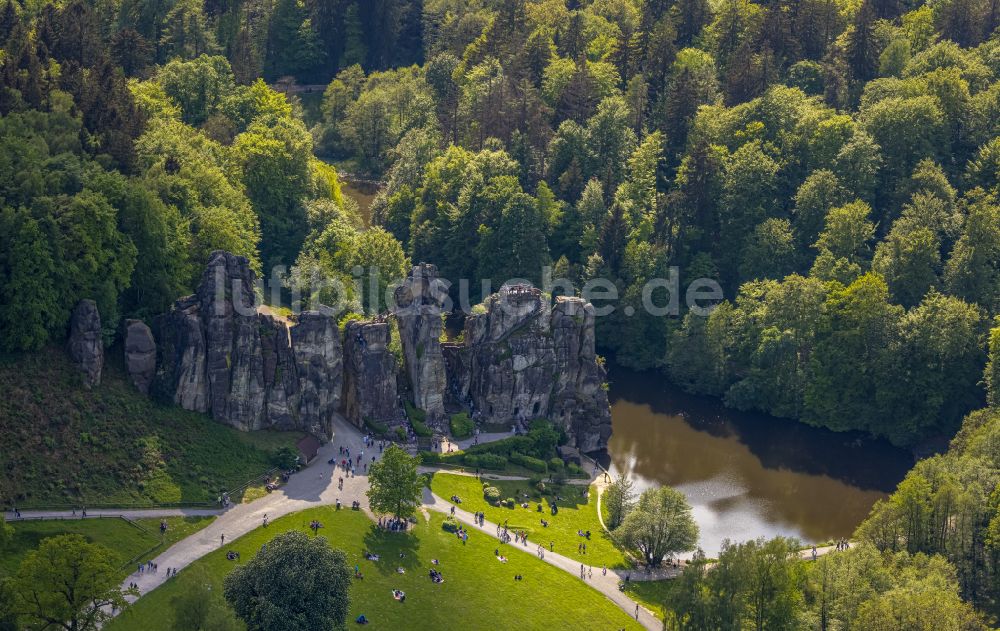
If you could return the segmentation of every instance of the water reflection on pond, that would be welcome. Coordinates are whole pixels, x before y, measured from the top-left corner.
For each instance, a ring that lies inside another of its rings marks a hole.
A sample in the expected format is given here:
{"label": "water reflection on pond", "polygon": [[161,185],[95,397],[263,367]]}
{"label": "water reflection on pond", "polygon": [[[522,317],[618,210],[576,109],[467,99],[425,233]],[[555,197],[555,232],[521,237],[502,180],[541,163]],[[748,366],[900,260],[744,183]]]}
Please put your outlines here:
{"label": "water reflection on pond", "polygon": [[710,556],[717,553],[723,539],[741,540],[779,535],[794,536],[808,543],[849,536],[878,499],[892,491],[913,463],[910,453],[856,433],[836,433],[788,420],[726,409],[717,400],[685,394],[654,373],[635,373],[615,366],[610,370],[613,430],[609,451],[613,472],[624,471],[635,478],[640,489],[656,484],[671,485],[686,493],[701,531],[700,545]]}

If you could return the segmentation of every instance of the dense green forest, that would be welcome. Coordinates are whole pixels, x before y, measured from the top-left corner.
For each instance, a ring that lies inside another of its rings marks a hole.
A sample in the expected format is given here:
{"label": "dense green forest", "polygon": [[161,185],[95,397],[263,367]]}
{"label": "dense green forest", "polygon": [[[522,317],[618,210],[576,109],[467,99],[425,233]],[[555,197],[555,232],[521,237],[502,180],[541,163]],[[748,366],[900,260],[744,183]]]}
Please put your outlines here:
{"label": "dense green forest", "polygon": [[[609,277],[620,290],[615,312],[599,321],[598,342],[623,365],[659,370],[692,391],[723,397],[728,403],[837,429],[862,429],[907,446],[955,432],[963,415],[985,402],[980,381],[994,382],[988,339],[993,315],[1000,309],[1000,39],[991,36],[1000,19],[1000,3],[983,0],[947,0],[926,4],[894,1],[596,0],[592,2],[452,0],[163,2],[159,0],[7,2],[0,9],[0,144],[0,316],[5,351],[31,349],[63,335],[72,303],[84,296],[98,299],[110,341],[122,316],[157,314],[191,287],[208,252],[221,247],[249,257],[268,280],[276,263],[290,268],[273,279],[302,289],[317,272],[351,281],[351,270],[378,265],[380,288],[414,261],[434,261],[448,279],[540,279],[543,264],[576,282]],[[711,316],[654,317],[641,308],[643,285],[676,267],[683,283],[702,276],[719,280],[726,298]],[[385,182],[371,209],[371,230],[340,189],[335,169],[314,156]],[[327,83],[315,125],[307,129],[298,97],[277,93],[264,82]],[[348,288],[347,310],[380,308]]]}
{"label": "dense green forest", "polygon": [[[924,460],[858,531],[861,546],[808,568],[791,562],[781,540],[727,547],[713,572],[696,563],[677,585],[674,607],[679,628],[781,627],[794,618],[809,628],[978,628],[979,622],[957,595],[988,611],[995,609],[1000,555],[998,417],[1000,398],[1000,137],[1000,1],[992,0],[304,0],[0,0],[0,351],[15,354],[62,342],[76,300],[97,299],[109,345],[126,317],[151,317],[193,288],[212,249],[244,254],[270,283],[303,290],[317,273],[346,280],[345,310],[377,312],[381,307],[351,281],[373,267],[380,290],[415,261],[434,262],[448,280],[542,279],[543,265],[580,285],[593,278],[611,278],[620,293],[612,315],[598,319],[598,343],[621,364],[658,371],[690,391],[722,397],[732,407],[760,410],[839,430],[860,429],[909,447],[959,431],[948,454]],[[644,285],[676,268],[683,283],[702,277],[718,280],[725,296],[711,315],[654,316],[642,308]],[[367,222],[340,185],[338,169],[382,182]],[[318,112],[307,125],[299,92],[323,92]],[[269,86],[297,84],[307,87],[284,94]]]}
{"label": "dense green forest", "polygon": [[[964,0],[927,4],[813,1],[758,3],[743,1],[448,2],[216,3],[154,1],[25,3],[8,0],[0,11],[0,144],[2,344],[7,351],[35,348],[63,334],[71,305],[82,296],[97,298],[110,340],[122,316],[157,314],[191,287],[208,252],[221,247],[247,256],[267,275],[275,263],[292,266],[283,282],[303,285],[317,271],[347,278],[354,267],[379,266],[383,285],[406,268],[406,259],[435,261],[448,279],[539,278],[544,264],[579,282],[601,276],[616,281],[620,308],[600,321],[599,341],[623,365],[660,369],[692,391],[719,395],[731,404],[839,429],[863,429],[906,445],[955,431],[963,415],[980,404],[983,369],[991,386],[996,363],[987,357],[990,318],[1000,307],[1000,81],[1000,39],[989,38],[1000,17],[998,3]],[[641,307],[642,286],[676,265],[682,278],[716,277],[727,297],[711,317],[626,315],[622,306]],[[313,155],[339,160],[384,180],[369,230],[340,190],[335,170]],[[263,81],[291,76],[300,82],[327,81],[318,124],[307,130],[297,100],[273,91]],[[352,294],[350,309],[379,308]]]}

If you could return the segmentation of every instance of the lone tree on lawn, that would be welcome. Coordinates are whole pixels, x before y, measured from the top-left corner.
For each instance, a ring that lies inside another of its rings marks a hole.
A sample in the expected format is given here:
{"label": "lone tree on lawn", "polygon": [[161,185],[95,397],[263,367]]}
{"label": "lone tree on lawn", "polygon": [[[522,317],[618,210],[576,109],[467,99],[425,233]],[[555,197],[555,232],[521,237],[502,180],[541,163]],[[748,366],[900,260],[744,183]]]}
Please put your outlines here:
{"label": "lone tree on lawn", "polygon": [[238,567],[224,579],[224,595],[238,617],[246,623],[248,631],[312,631],[318,629],[340,629],[344,627],[349,607],[349,590],[351,575],[344,551],[330,548],[325,537],[310,538],[304,532],[292,531],[276,537],[245,566]]}
{"label": "lone tree on lawn", "polygon": [[135,592],[121,590],[119,571],[121,561],[113,551],[101,545],[87,542],[81,535],[60,535],[44,539],[37,550],[29,552],[21,562],[16,573],[6,585],[11,603],[11,612],[18,617],[20,629],[64,629],[68,631],[91,631],[111,619],[111,605],[123,610],[128,604],[124,596]]}
{"label": "lone tree on lawn", "polygon": [[381,460],[371,465],[369,472],[369,488],[367,495],[372,510],[377,513],[390,513],[400,519],[406,519],[413,515],[421,500],[423,484],[417,472],[417,458],[409,456],[403,449],[395,445],[390,445],[385,451]]}
{"label": "lone tree on lawn", "polygon": [[683,494],[671,487],[660,487],[646,490],[642,493],[636,506],[626,516],[622,524],[616,532],[626,546],[639,552],[650,567],[658,567],[664,558],[670,555],[695,549],[698,538],[698,527],[691,514],[691,508]]}
{"label": "lone tree on lawn", "polygon": [[604,492],[603,502],[608,512],[608,528],[614,530],[620,526],[635,503],[634,482],[621,473],[607,488]]}

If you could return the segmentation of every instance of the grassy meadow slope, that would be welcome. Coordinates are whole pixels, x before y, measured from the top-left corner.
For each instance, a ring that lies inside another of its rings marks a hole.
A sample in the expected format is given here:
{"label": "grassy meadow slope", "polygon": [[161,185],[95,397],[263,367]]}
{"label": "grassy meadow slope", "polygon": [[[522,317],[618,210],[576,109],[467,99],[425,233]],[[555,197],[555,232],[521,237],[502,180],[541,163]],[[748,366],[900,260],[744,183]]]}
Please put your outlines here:
{"label": "grassy meadow slope", "polygon": [[77,503],[95,506],[99,504],[147,504],[214,501],[220,490],[234,488],[269,469],[272,452],[282,446],[293,445],[302,434],[294,432],[240,432],[214,422],[206,416],[152,402],[132,388],[123,369],[119,348],[108,351],[101,386],[88,391],[62,348],[48,348],[36,353],[0,356],[0,503],[16,502],[21,507],[46,504]]}

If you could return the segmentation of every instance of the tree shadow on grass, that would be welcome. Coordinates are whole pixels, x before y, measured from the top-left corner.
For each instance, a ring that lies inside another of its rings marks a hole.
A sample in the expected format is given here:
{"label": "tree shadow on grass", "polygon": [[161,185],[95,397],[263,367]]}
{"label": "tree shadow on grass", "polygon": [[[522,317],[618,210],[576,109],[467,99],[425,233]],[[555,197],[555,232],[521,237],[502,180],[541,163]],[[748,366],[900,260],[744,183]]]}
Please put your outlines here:
{"label": "tree shadow on grass", "polygon": [[[419,558],[420,540],[412,531],[406,532],[394,532],[385,530],[372,525],[363,538],[364,549],[359,552],[363,561],[361,565],[363,573],[366,567],[373,569],[383,576],[391,575],[397,572],[397,568],[402,567],[406,572],[419,571],[422,566]],[[380,556],[379,561],[369,561],[365,559],[365,553],[372,553]]]}

